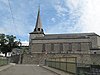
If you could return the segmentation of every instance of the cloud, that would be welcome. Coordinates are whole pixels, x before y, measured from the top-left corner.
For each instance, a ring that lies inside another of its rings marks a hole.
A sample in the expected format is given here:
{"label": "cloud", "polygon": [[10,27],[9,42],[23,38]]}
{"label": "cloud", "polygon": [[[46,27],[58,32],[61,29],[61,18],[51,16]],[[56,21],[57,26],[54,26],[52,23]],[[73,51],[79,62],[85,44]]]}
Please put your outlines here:
{"label": "cloud", "polygon": [[[80,31],[78,32],[94,32],[100,34],[100,28],[99,30],[100,26],[100,7],[99,9],[100,5],[100,0],[94,0],[96,1],[92,0],[65,0],[66,4],[66,6],[70,9],[69,12],[70,14],[71,12],[70,16],[71,14],[70,18],[71,18],[79,16],[78,20],[76,20],[76,17],[75,20],[77,21],[76,24],[75,23],[71,30],[73,33],[73,29],[75,29],[76,32],[79,28]],[[75,19],[70,19],[70,21],[73,21]]]}
{"label": "cloud", "polygon": [[60,17],[61,17],[65,16],[65,12],[67,12],[68,11],[60,1],[59,1],[55,4],[57,5],[54,5],[55,10],[57,11],[57,15]]}
{"label": "cloud", "polygon": [[[79,32],[95,32],[99,34],[100,34],[100,8],[99,10],[100,5],[100,1],[98,0],[65,0],[54,0],[46,1],[48,0],[45,0],[41,1],[41,17],[44,29],[46,30],[46,33],[62,33]],[[10,0],[11,5],[13,13],[14,19],[14,25],[12,22],[11,13],[9,9],[7,0],[0,0],[0,31],[1,33],[12,34],[17,35],[17,36],[22,38],[23,40],[27,40],[28,38],[28,34],[32,31],[34,30],[34,28],[36,20],[38,5],[38,0]],[[27,38],[25,38],[26,36]],[[23,39],[24,38],[26,39]]]}
{"label": "cloud", "polygon": [[[5,33],[6,34],[13,35],[11,34],[18,36],[18,38],[22,37],[23,35],[23,38],[22,39],[27,36],[28,39],[27,33],[28,35],[32,27],[32,25],[34,22],[33,18],[34,19],[33,13],[34,15],[35,11],[32,11],[36,8],[34,7],[35,5],[33,0],[28,0],[30,1],[26,0],[22,1],[24,0],[16,0],[18,1],[14,0],[9,0],[10,2],[11,7],[12,11],[12,13],[11,13],[10,8],[8,4],[8,1],[6,0],[0,0],[0,13],[1,11],[0,15],[0,19],[1,17],[0,22],[0,33]],[[14,23],[13,21],[12,16],[11,14],[13,14],[14,19]],[[27,2],[27,6],[26,4]]]}
{"label": "cloud", "polygon": [[8,0],[0,0],[0,2],[5,3],[3,4],[8,5]]}
{"label": "cloud", "polygon": [[[82,15],[82,11],[83,7],[81,3],[83,2],[79,0],[74,0],[76,1],[72,0],[63,0],[63,2],[61,1],[59,1],[55,4],[57,5],[54,5],[55,10],[56,10],[58,18],[57,16],[56,19],[60,18],[59,19],[58,21],[56,20],[57,21],[55,25],[52,27],[54,28],[50,27],[52,28],[53,29],[49,29],[50,28],[49,26],[48,29],[50,30],[47,31],[50,33],[54,33],[53,31],[55,31],[55,33],[69,33],[76,32],[80,32],[81,30],[81,26],[78,25],[80,18]],[[52,25],[48,25],[50,26]]]}
{"label": "cloud", "polygon": [[24,46],[29,46],[29,42],[27,41],[21,41],[23,47]]}
{"label": "cloud", "polygon": [[58,20],[54,27],[47,32],[52,32],[52,34],[54,30],[56,33],[62,33],[66,32],[64,33],[69,32],[67,33],[74,32],[94,32],[100,34],[100,7],[99,9],[100,5],[100,0],[94,0],[96,1],[92,0],[62,0],[65,2],[58,1],[54,7],[56,11],[58,16],[57,18],[61,17],[60,18],[60,19],[59,23]]}
{"label": "cloud", "polygon": [[[70,22],[64,22],[66,21],[59,23],[50,28],[50,26],[46,29],[48,30],[47,33],[52,34],[57,34],[55,33],[59,34],[68,33],[74,33],[72,32],[76,33],[81,31],[81,27],[78,25],[71,26],[69,23]],[[70,25],[70,26],[69,27],[69,25]]]}
{"label": "cloud", "polygon": [[82,27],[82,31],[85,32],[95,32],[99,34],[100,36],[100,7],[99,9],[100,5],[100,0],[94,0],[96,1],[92,0],[84,0],[85,4],[84,6],[84,10],[82,11],[83,13],[82,17],[80,18],[79,25],[83,26]]}
{"label": "cloud", "polygon": [[51,21],[56,22],[55,18],[51,18]]}
{"label": "cloud", "polygon": [[71,10],[73,10],[77,9],[78,6],[79,8],[79,4],[81,0],[64,0],[66,6]]}

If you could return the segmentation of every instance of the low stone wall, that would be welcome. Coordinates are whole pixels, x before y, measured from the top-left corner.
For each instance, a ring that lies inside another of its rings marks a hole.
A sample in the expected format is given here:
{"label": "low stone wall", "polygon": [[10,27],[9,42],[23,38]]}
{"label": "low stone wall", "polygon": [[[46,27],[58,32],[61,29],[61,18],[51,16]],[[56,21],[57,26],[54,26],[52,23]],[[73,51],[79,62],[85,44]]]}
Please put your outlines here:
{"label": "low stone wall", "polygon": [[11,63],[15,63],[18,64],[19,62],[20,55],[13,55],[12,57],[11,55],[10,61]]}
{"label": "low stone wall", "polygon": [[41,53],[34,53],[32,54],[23,54],[23,59],[22,64],[40,64],[44,59],[44,57],[45,55]]}
{"label": "low stone wall", "polygon": [[61,53],[63,54],[59,53],[60,54],[56,53],[58,54],[54,53],[50,53],[48,54],[42,53],[34,53],[30,54],[23,54],[23,59],[22,64],[45,64],[45,59],[59,57],[76,57],[77,59],[77,63],[80,63],[91,64],[91,60],[90,55],[76,54],[67,54]]}

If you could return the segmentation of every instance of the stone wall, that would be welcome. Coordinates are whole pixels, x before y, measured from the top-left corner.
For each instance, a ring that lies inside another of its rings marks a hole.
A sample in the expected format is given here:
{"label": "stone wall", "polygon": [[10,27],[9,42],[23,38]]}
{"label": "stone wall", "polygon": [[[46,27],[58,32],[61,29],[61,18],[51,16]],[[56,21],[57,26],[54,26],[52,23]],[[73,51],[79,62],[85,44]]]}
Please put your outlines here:
{"label": "stone wall", "polygon": [[96,65],[100,65],[100,54],[91,54],[91,58],[92,64]]}
{"label": "stone wall", "polygon": [[43,47],[42,49],[43,45],[44,44],[32,44],[32,52],[42,52],[42,51]]}
{"label": "stone wall", "polygon": [[13,55],[12,57],[11,55],[10,61],[11,63],[15,63],[18,64],[20,56],[18,55]]}
{"label": "stone wall", "polygon": [[58,54],[52,53],[48,54],[42,53],[33,53],[31,54],[24,54],[23,57],[23,62],[21,63],[26,64],[43,64],[41,65],[45,64],[45,59],[51,58],[55,58],[56,56],[56,58],[61,57],[76,57],[77,59],[77,63],[90,64],[92,63],[90,55],[86,54],[66,54],[62,53],[64,54],[60,54],[56,53]]}
{"label": "stone wall", "polygon": [[31,53],[38,52],[45,52],[45,51],[49,53],[53,53],[51,52],[56,53],[67,53],[69,51],[76,52],[77,51],[82,52],[86,52],[90,51],[90,43],[88,42],[77,42],[73,43],[75,42],[70,43],[66,42],[68,43],[43,43],[45,44],[41,43],[33,43],[31,47]]}
{"label": "stone wall", "polygon": [[39,64],[41,57],[43,57],[43,54],[39,53],[38,54],[36,53],[32,54],[24,54],[23,57],[23,62],[21,63],[26,64]]}

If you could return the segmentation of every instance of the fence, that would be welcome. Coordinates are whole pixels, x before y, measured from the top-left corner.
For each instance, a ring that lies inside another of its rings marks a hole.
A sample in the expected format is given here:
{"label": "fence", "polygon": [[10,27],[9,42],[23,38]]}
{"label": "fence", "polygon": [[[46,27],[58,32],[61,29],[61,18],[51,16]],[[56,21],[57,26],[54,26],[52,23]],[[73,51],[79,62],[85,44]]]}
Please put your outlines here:
{"label": "fence", "polygon": [[51,58],[47,59],[45,63],[47,66],[61,70],[75,75],[100,75],[100,65],[89,64],[81,63],[77,63],[77,58],[73,57],[63,57],[65,58],[61,57],[63,58]]}
{"label": "fence", "polygon": [[8,58],[0,57],[0,66],[7,65],[8,63]]}
{"label": "fence", "polygon": [[77,67],[77,74],[80,75],[100,75],[100,65],[93,65],[91,64],[86,67]]}
{"label": "fence", "polygon": [[66,57],[62,58],[63,57],[59,58],[51,58],[46,60],[46,65],[50,67],[56,68],[57,69],[62,70],[66,72],[68,72],[72,74],[76,74],[77,73],[77,69],[76,58],[74,57]]}

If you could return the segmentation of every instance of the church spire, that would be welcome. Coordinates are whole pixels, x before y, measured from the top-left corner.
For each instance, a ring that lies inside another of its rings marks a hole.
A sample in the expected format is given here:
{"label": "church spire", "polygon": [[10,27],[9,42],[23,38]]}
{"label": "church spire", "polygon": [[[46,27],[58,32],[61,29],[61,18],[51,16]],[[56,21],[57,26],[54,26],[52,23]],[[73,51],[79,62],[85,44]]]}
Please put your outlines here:
{"label": "church spire", "polygon": [[40,17],[40,7],[39,5],[38,12],[36,24],[34,31],[34,33],[44,33],[42,27],[42,25]]}

